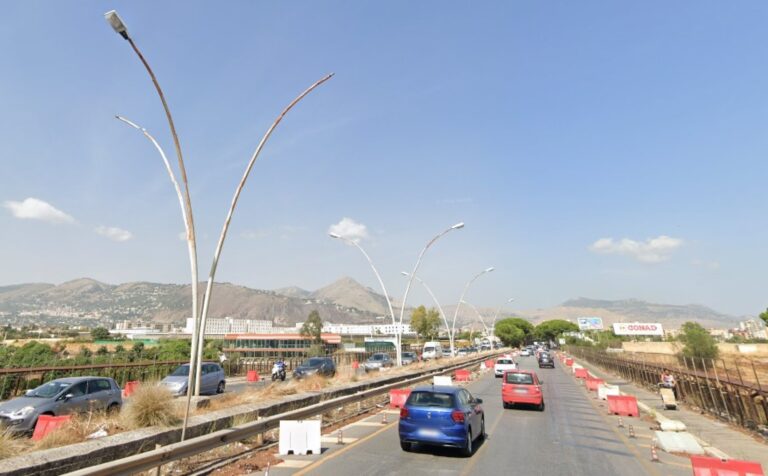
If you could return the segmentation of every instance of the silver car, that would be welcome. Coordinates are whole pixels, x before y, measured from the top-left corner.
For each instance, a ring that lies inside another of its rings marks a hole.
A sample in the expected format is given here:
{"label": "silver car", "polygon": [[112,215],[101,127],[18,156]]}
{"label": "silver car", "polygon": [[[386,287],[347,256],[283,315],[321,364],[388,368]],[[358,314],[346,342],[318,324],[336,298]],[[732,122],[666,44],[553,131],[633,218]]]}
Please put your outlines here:
{"label": "silver car", "polygon": [[121,390],[113,379],[104,377],[72,377],[53,380],[32,390],[28,390],[25,395],[0,404],[0,426],[5,427],[15,432],[32,432],[40,415],[50,415],[55,416],[99,410],[118,411],[122,404]]}
{"label": "silver car", "polygon": [[366,371],[371,371],[380,370],[387,367],[391,367],[395,364],[387,353],[375,353],[368,358],[364,363],[363,366]]}
{"label": "silver car", "polygon": [[[224,370],[218,363],[210,362],[204,362],[201,369],[200,392],[202,394],[206,393],[211,394],[224,392],[226,383]],[[171,374],[164,378],[161,382],[171,393],[177,396],[186,395],[189,377],[189,364],[184,364],[175,369]]]}

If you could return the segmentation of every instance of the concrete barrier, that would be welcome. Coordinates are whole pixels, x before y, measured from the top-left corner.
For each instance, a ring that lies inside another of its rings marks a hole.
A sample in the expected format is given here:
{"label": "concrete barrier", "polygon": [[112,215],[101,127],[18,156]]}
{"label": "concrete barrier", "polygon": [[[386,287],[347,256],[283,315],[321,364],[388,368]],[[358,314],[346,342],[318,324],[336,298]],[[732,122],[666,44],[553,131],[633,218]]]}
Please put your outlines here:
{"label": "concrete barrier", "polygon": [[319,455],[321,452],[321,420],[302,420],[304,421],[280,420],[279,443],[279,455],[286,455],[292,454],[297,455],[308,455],[306,454]]}
{"label": "concrete barrier", "polygon": [[599,385],[597,390],[598,394],[598,398],[601,400],[607,400],[608,395],[620,395],[620,390],[618,386],[606,384],[604,383]]}

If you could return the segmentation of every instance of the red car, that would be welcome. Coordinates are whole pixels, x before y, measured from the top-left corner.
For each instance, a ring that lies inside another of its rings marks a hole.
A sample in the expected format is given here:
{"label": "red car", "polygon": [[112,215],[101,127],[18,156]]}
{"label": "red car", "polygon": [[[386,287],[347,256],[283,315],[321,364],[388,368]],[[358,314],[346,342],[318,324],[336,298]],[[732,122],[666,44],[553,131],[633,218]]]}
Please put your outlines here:
{"label": "red car", "polygon": [[504,409],[509,408],[516,404],[522,404],[535,405],[539,411],[543,411],[545,406],[541,382],[538,378],[535,372],[527,370],[511,370],[504,372],[502,380],[502,400]]}

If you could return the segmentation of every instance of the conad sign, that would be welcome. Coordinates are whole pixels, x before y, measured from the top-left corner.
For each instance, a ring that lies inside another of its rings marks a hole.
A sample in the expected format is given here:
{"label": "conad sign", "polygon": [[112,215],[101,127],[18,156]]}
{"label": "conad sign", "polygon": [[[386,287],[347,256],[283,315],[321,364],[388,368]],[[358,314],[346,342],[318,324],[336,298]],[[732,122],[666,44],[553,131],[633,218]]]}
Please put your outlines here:
{"label": "conad sign", "polygon": [[614,334],[619,335],[642,335],[663,336],[663,329],[661,323],[615,323],[613,326]]}

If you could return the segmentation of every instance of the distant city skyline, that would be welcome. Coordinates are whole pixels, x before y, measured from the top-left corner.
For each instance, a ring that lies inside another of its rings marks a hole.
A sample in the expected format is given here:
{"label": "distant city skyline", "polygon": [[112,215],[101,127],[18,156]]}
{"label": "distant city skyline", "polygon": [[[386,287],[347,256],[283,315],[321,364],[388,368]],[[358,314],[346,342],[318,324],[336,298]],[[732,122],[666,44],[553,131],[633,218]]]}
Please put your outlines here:
{"label": "distant city skyline", "polygon": [[[761,193],[767,176],[768,66],[756,52],[768,39],[764,25],[768,4],[752,0],[725,7],[716,1],[651,2],[621,6],[608,2],[459,3],[409,2],[182,3],[141,1],[104,3],[5,2],[0,17],[0,40],[4,46],[0,95],[0,284],[63,282],[85,276],[112,284],[134,281],[188,284],[189,270],[178,203],[158,155],[145,138],[113,117],[119,113],[149,129],[172,156],[173,150],[163,112],[144,70],[128,46],[103,20],[103,12],[116,7],[157,73],[175,117],[187,163],[199,243],[200,281],[204,281],[232,193],[259,138],[282,108],[302,90],[329,72],[337,74],[288,114],[257,162],[234,217],[216,279],[265,290],[295,285],[312,291],[346,275],[381,293],[378,282],[360,252],[328,236],[329,230],[359,241],[375,262],[392,297],[399,298],[421,247],[436,233],[461,220],[467,227],[441,239],[426,255],[419,274],[443,303],[456,303],[467,280],[488,266],[496,269],[473,284],[466,301],[492,309],[515,297],[514,309],[546,308],[580,296],[602,299],[636,298],[665,304],[702,304],[733,316],[756,315],[768,306],[761,270],[768,268],[766,202]],[[415,284],[408,305],[432,302],[421,286]]]}

